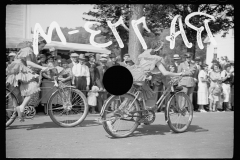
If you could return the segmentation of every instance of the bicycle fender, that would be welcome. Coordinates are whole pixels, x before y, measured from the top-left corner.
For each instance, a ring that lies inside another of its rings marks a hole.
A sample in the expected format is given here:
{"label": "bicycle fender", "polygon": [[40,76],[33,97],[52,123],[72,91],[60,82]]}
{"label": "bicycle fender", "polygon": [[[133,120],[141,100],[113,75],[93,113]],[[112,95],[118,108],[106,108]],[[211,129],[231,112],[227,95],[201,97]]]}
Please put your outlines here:
{"label": "bicycle fender", "polygon": [[[108,104],[108,103],[111,99],[115,97],[115,95],[111,95],[106,101],[103,105],[100,113],[100,117],[102,117],[105,109],[106,108],[106,104]],[[129,94],[134,97],[135,97],[135,95],[131,93],[130,94],[129,92],[125,94]]]}

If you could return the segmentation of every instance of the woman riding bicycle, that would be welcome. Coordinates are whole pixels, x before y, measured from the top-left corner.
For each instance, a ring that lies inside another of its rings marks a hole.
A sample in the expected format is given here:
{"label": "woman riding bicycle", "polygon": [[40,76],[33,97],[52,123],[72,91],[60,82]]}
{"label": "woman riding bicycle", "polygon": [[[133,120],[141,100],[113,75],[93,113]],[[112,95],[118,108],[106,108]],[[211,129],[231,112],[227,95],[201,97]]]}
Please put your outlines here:
{"label": "woman riding bicycle", "polygon": [[[25,97],[21,105],[16,107],[20,121],[21,122],[25,121],[24,120],[24,109],[33,95],[38,92],[40,91],[40,89],[36,80],[36,78],[40,75],[36,74],[36,69],[44,71],[49,70],[47,69],[49,68],[38,65],[36,56],[33,51],[33,47],[31,42],[24,42],[19,45],[20,50],[15,57],[14,61],[7,67],[6,72],[7,76],[6,81],[6,83],[11,85],[16,88],[20,90],[21,94],[21,96]],[[43,49],[47,42],[40,36],[39,35],[38,42],[38,51],[40,51]]]}
{"label": "woman riding bicycle", "polygon": [[[139,64],[140,65],[127,66],[122,63],[120,64],[122,65],[129,69],[133,77],[133,81],[138,81],[143,82],[147,79],[148,75],[148,73],[151,73],[158,76],[161,74],[164,76],[180,76],[184,74],[182,73],[176,73],[170,72],[166,70],[163,64],[163,58],[159,56],[159,54],[158,53],[163,46],[163,42],[160,42],[155,40],[150,43],[150,49],[145,50],[143,53],[138,56]],[[144,83],[142,88],[144,89],[143,93],[144,99],[147,99],[153,96],[155,94],[154,93],[150,87],[146,84]],[[161,75],[160,77],[155,77],[155,81],[161,78],[162,79]]]}

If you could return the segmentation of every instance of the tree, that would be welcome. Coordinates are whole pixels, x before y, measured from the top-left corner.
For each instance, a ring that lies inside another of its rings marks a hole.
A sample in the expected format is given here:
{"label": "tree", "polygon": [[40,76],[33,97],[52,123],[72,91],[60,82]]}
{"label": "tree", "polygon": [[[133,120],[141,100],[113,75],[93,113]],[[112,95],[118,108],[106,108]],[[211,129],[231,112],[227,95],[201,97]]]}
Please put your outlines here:
{"label": "tree", "polygon": [[[216,20],[215,22],[210,21],[209,24],[210,29],[213,34],[223,30],[226,32],[230,29],[234,27],[234,8],[232,4],[219,4],[215,5],[207,4],[168,4],[164,5],[148,4],[143,4],[143,16],[145,16],[147,25],[154,35],[157,36],[161,34],[164,29],[170,28],[171,22],[174,16],[178,15],[182,16],[184,30],[185,30],[188,40],[193,44],[193,48],[187,48],[187,51],[193,52],[195,58],[196,48],[196,31],[190,28],[186,25],[184,21],[187,15],[191,13],[199,11],[214,16]],[[105,36],[107,41],[112,40],[114,44],[109,47],[118,47],[117,43],[113,35],[111,30],[108,26],[106,21],[109,20],[114,23],[122,16],[125,24],[129,27],[131,11],[129,4],[120,4],[116,5],[100,4],[93,7],[98,11],[89,11],[86,15],[92,16],[96,19],[89,19],[83,18],[84,20],[100,22],[102,24],[98,27],[102,29],[102,35]],[[204,20],[209,18],[205,16],[195,16],[190,19],[190,23],[197,27],[204,26]],[[124,47],[129,41],[129,32],[125,30],[122,26],[118,26],[117,30],[124,43]],[[207,36],[206,30],[202,31],[202,40]],[[142,33],[145,38],[149,36],[144,29]],[[179,31],[179,27],[177,23],[176,28]]]}
{"label": "tree", "polygon": [[[137,58],[139,54],[140,54],[142,50],[142,46],[136,34],[133,29],[132,25],[130,25],[129,32],[129,47],[128,51],[130,55],[130,57],[133,61],[135,64],[139,64],[138,60]],[[139,5],[131,5],[131,12],[132,10],[130,17],[131,15],[130,23],[133,20],[137,20],[142,17],[143,13],[143,5],[141,4],[137,4]],[[143,29],[142,25],[138,25],[137,27],[142,35]]]}
{"label": "tree", "polygon": [[[222,31],[228,32],[228,30],[234,27],[234,9],[233,5],[229,4],[219,4],[215,5],[207,4],[176,4],[172,5],[168,5],[170,13],[173,16],[177,15],[181,15],[183,20],[191,13],[199,11],[213,16],[216,20],[215,22],[211,21],[209,22],[209,26],[212,33],[214,34],[219,32]],[[183,22],[184,30],[185,30],[188,40],[193,44],[193,48],[187,48],[187,51],[192,52],[194,57],[193,58],[195,57],[196,49],[197,42],[196,37],[197,32],[186,25],[184,21]],[[197,27],[205,26],[204,25],[204,20],[209,18],[205,16],[201,16],[199,15],[191,18],[189,22],[193,25]],[[207,34],[206,30],[203,30],[202,35],[202,39],[204,39],[207,35]],[[179,26],[176,27],[179,29]]]}

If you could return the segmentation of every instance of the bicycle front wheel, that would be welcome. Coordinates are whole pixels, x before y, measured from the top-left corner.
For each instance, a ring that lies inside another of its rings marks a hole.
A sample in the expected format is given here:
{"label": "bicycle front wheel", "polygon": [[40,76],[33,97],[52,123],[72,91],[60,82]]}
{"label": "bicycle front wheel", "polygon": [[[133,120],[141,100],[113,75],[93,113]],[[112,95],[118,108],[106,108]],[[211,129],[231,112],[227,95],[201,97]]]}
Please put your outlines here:
{"label": "bicycle front wheel", "polygon": [[140,113],[138,112],[140,107],[139,108],[139,104],[137,100],[133,103],[131,107],[129,107],[130,105],[133,101],[135,97],[132,95],[128,93],[125,94],[120,96],[113,96],[106,104],[106,105],[102,118],[103,122],[103,126],[106,132],[113,137],[117,138],[121,138],[126,137],[130,135],[135,131],[139,124],[138,122],[140,118]]}
{"label": "bicycle front wheel", "polygon": [[17,116],[17,112],[13,109],[16,108],[19,103],[18,100],[14,94],[12,93],[7,89],[6,90],[6,127],[10,126],[13,123]]}
{"label": "bicycle front wheel", "polygon": [[185,132],[188,128],[192,121],[193,115],[193,106],[191,102],[189,96],[182,92],[177,92],[172,96],[168,102],[167,107],[165,113],[166,118],[167,116],[167,122],[169,126],[174,132],[179,133]]}
{"label": "bicycle front wheel", "polygon": [[82,122],[83,122],[86,117],[88,113],[88,107],[87,100],[84,94],[80,91],[74,88],[70,87],[65,87],[62,89],[60,89],[55,92],[50,98],[48,104],[48,111],[49,115],[53,122],[62,127],[73,127],[78,125]]}

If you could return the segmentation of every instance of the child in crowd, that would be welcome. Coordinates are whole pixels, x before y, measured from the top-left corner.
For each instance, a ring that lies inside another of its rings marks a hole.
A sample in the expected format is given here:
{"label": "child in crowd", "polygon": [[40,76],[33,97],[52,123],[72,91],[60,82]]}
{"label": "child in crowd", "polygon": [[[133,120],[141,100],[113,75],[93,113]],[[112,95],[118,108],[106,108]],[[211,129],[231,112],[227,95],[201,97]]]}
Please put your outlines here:
{"label": "child in crowd", "polygon": [[92,88],[88,93],[88,99],[87,97],[89,107],[93,109],[91,109],[92,114],[95,114],[96,113],[95,108],[97,105],[97,98],[99,94],[98,95],[99,88],[96,86],[92,86]]}
{"label": "child in crowd", "polygon": [[209,98],[210,102],[209,109],[210,113],[211,111],[215,112],[218,111],[216,107],[218,104],[220,100],[220,96],[223,96],[223,91],[221,83],[221,81],[218,81],[218,82],[214,84],[215,85],[209,88],[210,95],[209,93]]}

